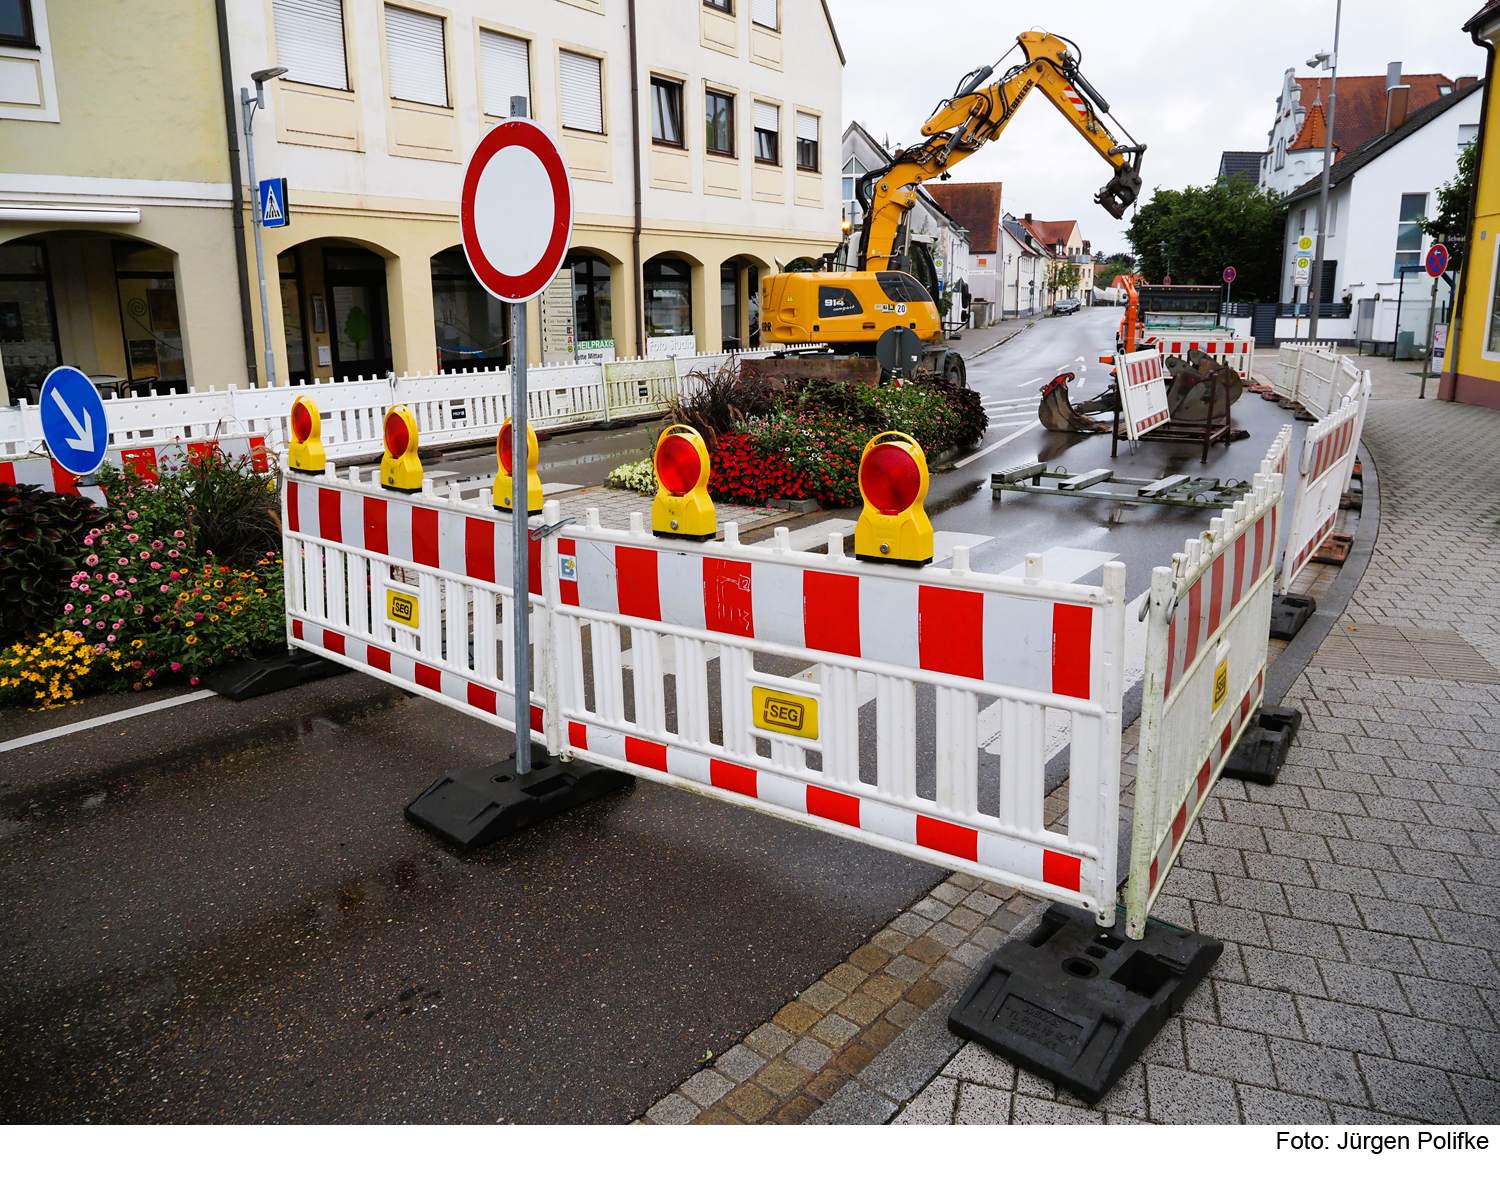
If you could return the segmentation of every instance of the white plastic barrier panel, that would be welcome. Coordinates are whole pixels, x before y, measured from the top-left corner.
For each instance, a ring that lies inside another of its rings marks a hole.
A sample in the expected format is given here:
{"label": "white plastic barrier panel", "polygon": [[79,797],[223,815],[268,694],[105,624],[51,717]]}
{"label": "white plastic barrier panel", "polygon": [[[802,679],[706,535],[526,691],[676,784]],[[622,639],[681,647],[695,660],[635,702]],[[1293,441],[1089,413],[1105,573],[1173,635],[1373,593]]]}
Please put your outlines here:
{"label": "white plastic barrier panel", "polygon": [[1255,476],[1252,494],[1212,521],[1206,534],[1188,541],[1184,552],[1174,555],[1172,566],[1154,569],[1150,597],[1127,911],[1127,934],[1139,940],[1145,920],[1189,832],[1242,733],[1255,718],[1263,698],[1275,554],[1283,482],[1275,473]]}
{"label": "white plastic barrier panel", "polygon": [[1137,440],[1169,419],[1167,402],[1165,375],[1160,353],[1155,347],[1133,353],[1118,355],[1116,359],[1117,380],[1129,439]]}
{"label": "white plastic barrier panel", "polygon": [[[495,512],[486,498],[461,502],[424,493],[411,496],[385,491],[353,469],[339,478],[285,473],[283,524],[289,644],[308,650],[507,729],[514,729],[514,650],[509,640],[513,566],[510,518]],[[536,660],[530,701],[532,736],[556,751],[556,723],[548,736],[550,658],[541,588],[540,542],[532,542],[530,607]]]}
{"label": "white plastic barrier panel", "polygon": [[1284,593],[1333,530],[1340,503],[1359,443],[1359,428],[1366,399],[1362,397],[1346,403],[1329,417],[1309,427],[1303,445],[1279,586]]}
{"label": "white plastic barrier panel", "polygon": [[1164,355],[1171,354],[1185,357],[1190,350],[1199,350],[1210,355],[1217,361],[1233,369],[1243,377],[1249,378],[1253,372],[1255,343],[1253,339],[1224,332],[1211,335],[1196,336],[1192,333],[1160,332],[1145,338],[1147,344],[1153,345]]}
{"label": "white plastic barrier panel", "polygon": [[[914,570],[863,563],[844,556],[842,536],[833,535],[827,556],[740,545],[732,524],[724,541],[688,547],[649,535],[637,517],[631,532],[601,529],[592,510],[587,525],[559,535],[553,624],[558,716],[567,723],[566,747],[585,758],[1088,909],[1107,925],[1114,915],[1125,588],[1124,566],[1108,563],[1100,588],[969,572],[966,551],[955,553],[955,569]],[[1071,765],[1067,832],[1050,831],[1043,822],[1048,714],[1066,721]]]}
{"label": "white plastic barrier panel", "polygon": [[1340,358],[1334,353],[1305,347],[1301,352],[1301,364],[1295,398],[1307,411],[1320,420],[1326,418],[1342,401],[1337,380],[1340,374]]}
{"label": "white plastic barrier panel", "polygon": [[1276,364],[1272,380],[1272,389],[1278,396],[1290,400],[1295,400],[1297,396],[1298,380],[1301,367],[1301,350],[1297,345],[1283,343],[1278,348]]}

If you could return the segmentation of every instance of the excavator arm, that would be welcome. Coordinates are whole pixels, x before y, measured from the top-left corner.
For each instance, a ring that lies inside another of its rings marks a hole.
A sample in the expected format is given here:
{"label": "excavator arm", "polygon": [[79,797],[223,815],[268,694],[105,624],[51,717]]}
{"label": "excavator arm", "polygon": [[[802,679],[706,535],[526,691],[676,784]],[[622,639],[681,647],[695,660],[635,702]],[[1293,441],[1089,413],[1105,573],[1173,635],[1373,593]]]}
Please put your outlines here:
{"label": "excavator arm", "polygon": [[1146,145],[1120,143],[1101,121],[1110,108],[1078,71],[1078,60],[1065,39],[1035,29],[1019,35],[1018,42],[1025,59],[989,87],[980,88],[993,72],[989,66],[973,72],[961,83],[957,93],[942,104],[921,129],[926,141],[899,150],[888,169],[862,177],[860,199],[866,209],[859,261],[862,270],[881,271],[890,268],[903,217],[915,204],[917,186],[942,175],[985,145],[999,138],[1023,101],[1038,88],[1114,170],[1114,176],[1094,199],[1117,219],[1140,193],[1141,181],[1139,167]]}

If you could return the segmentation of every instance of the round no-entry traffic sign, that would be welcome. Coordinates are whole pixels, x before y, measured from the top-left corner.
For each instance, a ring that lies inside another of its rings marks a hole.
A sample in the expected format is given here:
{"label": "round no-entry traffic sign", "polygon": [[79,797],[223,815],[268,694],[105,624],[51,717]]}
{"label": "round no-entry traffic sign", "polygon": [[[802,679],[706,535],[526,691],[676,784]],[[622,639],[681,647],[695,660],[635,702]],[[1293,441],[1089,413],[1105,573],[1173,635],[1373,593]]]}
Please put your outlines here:
{"label": "round no-entry traffic sign", "polygon": [[1449,258],[1448,252],[1445,246],[1439,243],[1432,246],[1427,253],[1425,261],[1425,269],[1431,277],[1436,278],[1443,274],[1447,267]]}
{"label": "round no-entry traffic sign", "polygon": [[1237,275],[1236,269],[1232,266],[1227,266],[1223,273],[1223,279],[1225,283],[1232,283],[1235,279]]}
{"label": "round no-entry traffic sign", "polygon": [[554,139],[544,128],[528,119],[512,118],[495,126],[480,141],[467,165],[463,183],[460,215],[464,252],[477,279],[495,298],[514,303],[524,302],[540,293],[553,280],[568,250],[573,217],[571,188],[566,163]]}

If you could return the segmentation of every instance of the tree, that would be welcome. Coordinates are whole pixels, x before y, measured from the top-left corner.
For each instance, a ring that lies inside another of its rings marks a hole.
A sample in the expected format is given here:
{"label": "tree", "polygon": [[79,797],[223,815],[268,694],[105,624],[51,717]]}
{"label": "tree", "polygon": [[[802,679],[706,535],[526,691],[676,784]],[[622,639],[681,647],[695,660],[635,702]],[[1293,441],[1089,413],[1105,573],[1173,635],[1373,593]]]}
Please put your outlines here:
{"label": "tree", "polygon": [[1115,278],[1121,275],[1134,274],[1136,261],[1132,255],[1117,252],[1101,260],[1095,272],[1095,286],[1101,288],[1110,288]]}
{"label": "tree", "polygon": [[1451,182],[1438,188],[1438,210],[1436,218],[1420,220],[1421,229],[1426,234],[1446,245],[1455,268],[1462,263],[1469,228],[1468,217],[1476,180],[1477,160],[1477,140],[1464,148],[1458,158],[1456,175]]}
{"label": "tree", "polygon": [[1286,213],[1275,193],[1261,191],[1242,173],[1205,187],[1186,186],[1182,191],[1157,189],[1149,202],[1137,209],[1126,235],[1138,255],[1140,269],[1148,283],[1159,283],[1169,271],[1175,283],[1218,285],[1225,267],[1236,267],[1235,296],[1249,300],[1275,300],[1279,294]]}
{"label": "tree", "polygon": [[1049,264],[1045,282],[1047,290],[1055,294],[1059,289],[1071,290],[1079,286],[1082,276],[1080,268],[1073,263],[1056,260]]}

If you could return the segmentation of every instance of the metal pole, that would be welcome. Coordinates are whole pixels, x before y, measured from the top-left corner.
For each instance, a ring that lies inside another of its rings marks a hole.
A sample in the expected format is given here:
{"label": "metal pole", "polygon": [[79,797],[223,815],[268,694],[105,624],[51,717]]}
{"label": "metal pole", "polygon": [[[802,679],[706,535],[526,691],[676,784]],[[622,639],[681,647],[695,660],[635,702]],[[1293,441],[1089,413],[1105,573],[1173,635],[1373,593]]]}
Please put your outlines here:
{"label": "metal pole", "polygon": [[[512,609],[513,621],[516,763],[516,775],[523,776],[531,772],[530,705],[531,671],[529,624],[529,473],[527,410],[527,307],[525,301],[511,304],[511,343],[512,509],[514,564]],[[527,98],[514,95],[511,99],[511,117],[527,118],[528,113]]]}
{"label": "metal pole", "polygon": [[1330,90],[1327,112],[1324,157],[1319,206],[1319,214],[1315,240],[1316,244],[1314,269],[1310,291],[1310,313],[1309,342],[1316,340],[1317,336],[1322,287],[1322,269],[1324,260],[1328,199],[1333,147],[1338,49],[1342,0],[1337,0],[1335,30],[1332,55],[1328,63],[1331,70]]}
{"label": "metal pole", "polygon": [[1419,399],[1425,399],[1425,388],[1430,372],[1431,355],[1435,333],[1435,312],[1439,278],[1433,277],[1428,330],[1424,361],[1424,367],[1419,395]]}
{"label": "metal pole", "polygon": [[262,241],[262,215],[253,150],[253,119],[255,111],[263,105],[262,88],[258,83],[256,97],[252,101],[247,88],[242,88],[241,99],[244,115],[247,163],[252,202],[252,219],[259,285],[261,314],[263,325],[264,346],[267,386],[275,386],[276,378],[267,297]]}

